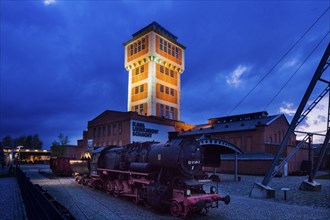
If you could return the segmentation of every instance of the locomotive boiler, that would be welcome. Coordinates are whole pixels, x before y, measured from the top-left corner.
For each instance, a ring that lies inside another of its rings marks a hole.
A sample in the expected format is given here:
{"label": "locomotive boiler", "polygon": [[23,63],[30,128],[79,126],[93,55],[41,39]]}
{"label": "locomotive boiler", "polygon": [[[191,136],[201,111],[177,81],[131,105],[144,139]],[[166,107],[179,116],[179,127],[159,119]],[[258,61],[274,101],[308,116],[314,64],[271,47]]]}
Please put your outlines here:
{"label": "locomotive boiler", "polygon": [[142,202],[146,207],[158,209],[168,208],[173,216],[181,216],[185,217],[189,212],[207,212],[209,208],[214,208],[219,206],[219,201],[223,201],[227,205],[230,201],[230,196],[220,196],[216,191],[216,187],[212,186],[207,194],[203,187],[207,180],[201,180],[199,177],[203,176],[202,167],[204,163],[205,153],[203,149],[194,138],[172,138],[168,142],[164,143],[147,142],[130,144],[122,147],[116,146],[105,147],[94,150],[90,161],[70,161],[71,168],[76,174],[76,181],[81,184],[87,185],[93,188],[97,188],[102,189],[117,197],[121,196],[131,198],[133,202],[137,203]]}

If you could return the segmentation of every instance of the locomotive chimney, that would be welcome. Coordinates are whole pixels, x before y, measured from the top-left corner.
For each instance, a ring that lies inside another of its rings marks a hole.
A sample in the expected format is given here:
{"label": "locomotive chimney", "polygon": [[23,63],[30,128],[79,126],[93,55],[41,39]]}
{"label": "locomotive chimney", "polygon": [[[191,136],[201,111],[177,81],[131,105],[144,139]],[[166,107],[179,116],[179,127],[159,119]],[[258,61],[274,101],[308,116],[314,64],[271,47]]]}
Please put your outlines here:
{"label": "locomotive chimney", "polygon": [[175,132],[168,132],[168,137],[169,141],[174,140],[172,139],[178,138],[178,136],[179,132],[173,131]]}

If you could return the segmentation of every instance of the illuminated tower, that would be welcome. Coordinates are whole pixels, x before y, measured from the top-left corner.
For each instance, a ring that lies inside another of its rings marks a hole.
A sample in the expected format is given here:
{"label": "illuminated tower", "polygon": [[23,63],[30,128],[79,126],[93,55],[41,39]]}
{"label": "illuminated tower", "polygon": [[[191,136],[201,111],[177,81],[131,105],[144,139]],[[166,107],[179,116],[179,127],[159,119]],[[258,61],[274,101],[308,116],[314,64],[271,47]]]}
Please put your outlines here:
{"label": "illuminated tower", "polygon": [[132,35],[132,39],[124,43],[125,49],[125,69],[129,72],[128,85],[128,111],[134,111],[144,115],[153,115],[171,119],[180,120],[180,76],[184,70],[184,53],[185,47],[176,41],[177,37],[165,29],[157,23],[155,21]]}

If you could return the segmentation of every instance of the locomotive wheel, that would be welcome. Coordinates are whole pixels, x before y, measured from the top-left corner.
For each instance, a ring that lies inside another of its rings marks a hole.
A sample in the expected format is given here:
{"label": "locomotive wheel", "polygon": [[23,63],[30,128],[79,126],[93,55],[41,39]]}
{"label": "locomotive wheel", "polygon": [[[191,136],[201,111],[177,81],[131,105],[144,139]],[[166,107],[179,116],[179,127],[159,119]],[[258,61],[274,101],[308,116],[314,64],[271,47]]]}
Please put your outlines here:
{"label": "locomotive wheel", "polygon": [[170,207],[170,211],[172,215],[172,216],[177,217],[182,213],[182,205],[176,201],[172,201]]}
{"label": "locomotive wheel", "polygon": [[120,193],[118,191],[114,190],[113,193],[114,197],[118,198],[120,195]]}
{"label": "locomotive wheel", "polygon": [[149,209],[153,208],[152,207],[152,205],[146,200],[148,199],[144,199],[143,202],[144,206]]}

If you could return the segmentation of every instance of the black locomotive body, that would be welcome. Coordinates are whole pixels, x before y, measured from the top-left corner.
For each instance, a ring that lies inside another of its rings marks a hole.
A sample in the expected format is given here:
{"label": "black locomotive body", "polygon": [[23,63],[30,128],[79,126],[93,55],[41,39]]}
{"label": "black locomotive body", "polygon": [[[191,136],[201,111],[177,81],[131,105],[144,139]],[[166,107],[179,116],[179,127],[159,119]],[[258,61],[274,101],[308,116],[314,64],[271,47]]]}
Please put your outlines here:
{"label": "black locomotive body", "polygon": [[[116,146],[111,146],[94,150],[92,157],[89,163],[85,161],[72,161],[71,166],[72,170],[77,174],[76,181],[94,188],[100,188],[117,197],[120,196],[130,197],[135,203],[143,202],[147,207],[152,207],[156,209],[162,209],[169,206],[172,216],[186,216],[189,212],[204,211],[208,211],[209,208],[218,207],[219,201],[224,201],[226,205],[231,200],[229,196],[223,197],[216,193],[216,188],[211,186],[210,193],[206,193],[203,189],[206,180],[200,180],[196,177],[203,175],[202,168],[204,161],[204,150],[194,138],[175,138],[163,144],[152,142],[134,143],[122,147]],[[88,174],[86,170],[90,171]]]}

